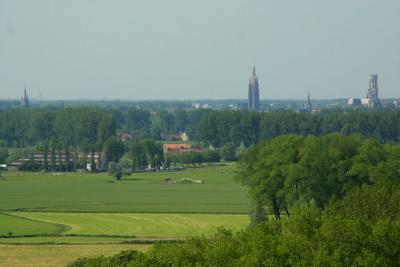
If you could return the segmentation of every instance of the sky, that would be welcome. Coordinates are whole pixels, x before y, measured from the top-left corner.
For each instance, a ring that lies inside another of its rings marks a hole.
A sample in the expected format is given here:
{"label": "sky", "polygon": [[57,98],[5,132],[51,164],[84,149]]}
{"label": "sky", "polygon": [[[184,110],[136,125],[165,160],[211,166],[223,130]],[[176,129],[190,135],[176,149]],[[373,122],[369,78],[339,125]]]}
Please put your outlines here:
{"label": "sky", "polygon": [[87,0],[0,0],[0,99],[16,99],[21,96],[25,85],[31,98],[47,100],[58,99],[167,100],[247,98],[248,81],[252,64],[256,65],[260,86],[260,99],[304,99],[309,91],[312,98],[326,99],[356,97],[361,98],[366,96],[370,74],[378,73],[380,98],[400,97],[400,0],[273,0],[117,0]]}

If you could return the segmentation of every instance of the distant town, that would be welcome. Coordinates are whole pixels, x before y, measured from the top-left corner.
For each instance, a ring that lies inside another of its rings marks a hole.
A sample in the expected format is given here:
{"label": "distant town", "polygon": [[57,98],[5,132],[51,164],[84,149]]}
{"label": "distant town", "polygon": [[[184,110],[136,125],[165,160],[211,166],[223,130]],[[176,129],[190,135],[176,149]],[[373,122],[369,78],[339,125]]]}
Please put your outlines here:
{"label": "distant town", "polygon": [[305,90],[305,99],[299,99],[276,100],[260,99],[260,88],[255,65],[253,65],[250,73],[247,99],[219,99],[185,100],[179,101],[169,100],[149,100],[145,101],[115,100],[52,100],[30,99],[28,93],[28,89],[25,85],[20,101],[16,100],[0,100],[0,109],[20,107],[28,108],[52,106],[60,108],[67,107],[87,106],[108,107],[136,107],[140,109],[153,110],[157,110],[162,109],[169,110],[186,109],[184,110],[195,109],[236,110],[249,110],[259,112],[266,112],[283,109],[292,110],[296,112],[302,112],[314,113],[326,108],[387,108],[392,109],[400,107],[400,99],[392,98],[383,99],[379,98],[378,79],[378,74],[371,74],[365,98],[356,97],[347,99],[312,99],[310,92]]}

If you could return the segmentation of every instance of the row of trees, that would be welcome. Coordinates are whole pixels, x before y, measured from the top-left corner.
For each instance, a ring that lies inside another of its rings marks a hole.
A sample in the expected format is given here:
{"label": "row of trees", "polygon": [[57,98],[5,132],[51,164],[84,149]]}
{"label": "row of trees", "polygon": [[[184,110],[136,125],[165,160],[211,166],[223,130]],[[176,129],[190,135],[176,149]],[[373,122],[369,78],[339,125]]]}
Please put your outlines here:
{"label": "row of trees", "polygon": [[297,113],[289,111],[278,111],[267,113],[255,113],[244,111],[209,111],[203,115],[199,123],[195,136],[200,140],[207,141],[213,145],[219,147],[229,142],[233,142],[237,145],[243,142],[247,146],[255,144],[261,140],[270,139],[284,134],[311,135],[319,136],[325,134],[337,132],[345,135],[349,135],[353,133],[359,134],[365,137],[372,137],[386,143],[400,142],[400,111],[370,110],[353,111],[345,113],[341,110],[340,111],[326,110],[319,114],[301,113]]}
{"label": "row of trees", "polygon": [[74,148],[78,148],[82,151],[91,151],[99,149],[109,137],[115,135],[117,125],[114,113],[96,108],[70,108],[68,109],[33,109],[29,110],[21,109],[16,109],[0,111],[0,145],[8,147],[24,147],[38,145],[44,146],[54,142],[59,146],[65,146]]}
{"label": "row of trees", "polygon": [[206,150],[206,151],[198,152],[191,152],[183,153],[179,155],[175,155],[167,156],[166,159],[166,163],[167,167],[171,165],[171,164],[175,166],[178,164],[182,165],[187,164],[185,165],[193,164],[193,165],[206,163],[210,165],[213,165],[221,160],[221,156],[218,150]]}
{"label": "row of trees", "polygon": [[227,143],[232,143],[238,146],[242,143],[247,147],[263,140],[286,134],[313,135],[317,136],[329,133],[337,132],[347,135],[354,133],[367,137],[373,137],[385,143],[400,142],[400,110],[380,110],[342,111],[326,110],[319,114],[297,113],[290,111],[276,111],[268,113],[258,113],[246,111],[185,110],[169,111],[159,111],[154,113],[134,108],[125,109],[75,108],[56,109],[50,108],[25,110],[21,109],[0,110],[0,146],[15,147],[23,147],[54,142],[82,151],[101,150],[104,143],[110,137],[115,135],[117,129],[137,132],[143,138],[161,139],[161,133],[178,132],[186,131],[191,139],[218,147],[221,147]]}

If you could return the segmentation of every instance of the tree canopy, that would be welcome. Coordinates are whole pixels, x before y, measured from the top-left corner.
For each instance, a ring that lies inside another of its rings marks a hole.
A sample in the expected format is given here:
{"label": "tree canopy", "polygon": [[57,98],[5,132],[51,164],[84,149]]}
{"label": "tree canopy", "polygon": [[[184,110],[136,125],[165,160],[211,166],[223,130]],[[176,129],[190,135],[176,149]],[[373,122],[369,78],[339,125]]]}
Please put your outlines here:
{"label": "tree canopy", "polygon": [[260,209],[260,205],[266,208],[274,214],[279,220],[282,212],[289,214],[289,209],[301,203],[308,203],[313,202],[317,207],[323,209],[331,200],[343,198],[346,192],[356,186],[360,186],[364,184],[372,184],[379,181],[400,181],[399,168],[400,160],[398,153],[399,145],[383,145],[373,139],[364,139],[356,135],[345,136],[338,134],[332,134],[319,137],[311,136],[306,137],[291,135],[281,136],[268,141],[262,142],[251,148],[240,158],[238,179],[249,188],[251,197],[254,203],[255,209]]}

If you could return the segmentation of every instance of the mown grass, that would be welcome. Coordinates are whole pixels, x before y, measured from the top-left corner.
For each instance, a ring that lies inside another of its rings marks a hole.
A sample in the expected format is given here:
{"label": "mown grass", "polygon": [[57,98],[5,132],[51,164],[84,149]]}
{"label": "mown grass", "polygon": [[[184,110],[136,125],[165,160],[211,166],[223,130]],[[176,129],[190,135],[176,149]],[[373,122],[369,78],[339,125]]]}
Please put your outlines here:
{"label": "mown grass", "polygon": [[60,225],[52,223],[43,222],[15,216],[0,213],[0,236],[7,236],[11,237],[21,235],[54,235],[60,233],[67,229]]}
{"label": "mown grass", "polygon": [[[247,213],[249,206],[246,188],[235,182],[234,177],[236,168],[233,164],[228,166],[208,167],[170,172],[149,172],[135,173],[125,180],[114,182],[107,173],[95,174],[87,174],[69,173],[64,176],[53,176],[49,174],[41,175],[37,173],[7,172],[2,174],[7,178],[0,181],[0,210],[48,211],[69,212],[178,212],[197,213]],[[206,182],[203,184],[166,184],[162,181],[166,178],[178,179],[185,178],[200,179]]]}
{"label": "mown grass", "polygon": [[242,229],[248,225],[249,220],[247,215],[224,214],[173,214],[159,213],[155,214],[145,213],[75,213],[35,212],[18,212],[13,214],[31,219],[50,223],[67,225],[67,230],[61,234],[67,235],[84,235],[123,236],[146,237],[188,237],[198,235],[210,235],[215,233],[219,227],[223,226],[228,229],[235,231]]}
{"label": "mown grass", "polygon": [[32,245],[0,245],[0,266],[5,267],[25,267],[30,266],[41,267],[50,266],[48,267],[64,266],[78,258],[83,257],[91,257],[103,255],[112,255],[120,252],[124,250],[136,250],[143,251],[148,249],[150,245],[115,244],[83,245],[48,245],[44,246]]}

